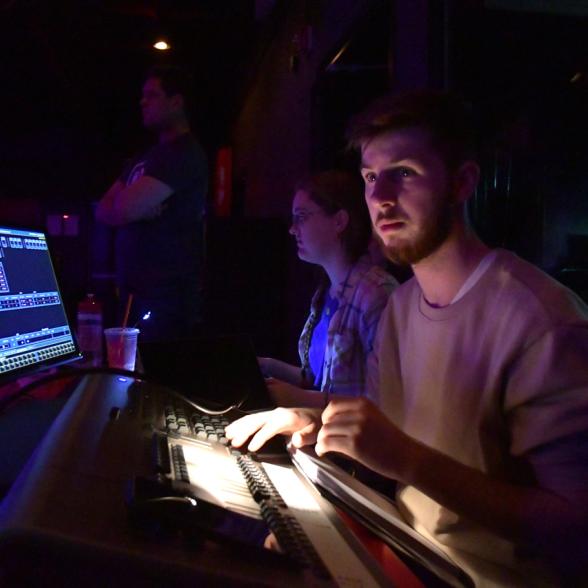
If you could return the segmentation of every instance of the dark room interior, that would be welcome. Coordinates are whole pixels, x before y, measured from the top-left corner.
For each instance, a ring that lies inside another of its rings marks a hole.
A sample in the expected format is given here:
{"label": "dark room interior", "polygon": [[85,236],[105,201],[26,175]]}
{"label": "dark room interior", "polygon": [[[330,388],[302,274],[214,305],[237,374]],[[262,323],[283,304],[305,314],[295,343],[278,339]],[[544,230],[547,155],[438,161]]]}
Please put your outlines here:
{"label": "dark room interior", "polygon": [[[209,335],[247,335],[257,356],[274,357],[298,365],[298,343],[320,275],[316,265],[300,262],[292,229],[292,201],[301,178],[333,167],[359,175],[359,157],[348,148],[348,121],[379,96],[423,88],[457,93],[473,107],[482,175],[466,211],[473,227],[487,245],[511,251],[588,300],[588,2],[570,0],[239,0],[0,0],[0,79],[0,226],[45,232],[65,309],[74,330],[82,301],[91,293],[102,307],[102,327],[118,327],[121,319],[115,268],[115,229],[96,220],[96,206],[133,156],[154,143],[154,136],[142,125],[140,103],[147,72],[154,66],[180,66],[192,76],[195,88],[190,105],[192,130],[206,153],[208,177],[203,224],[203,332]],[[21,394],[38,377],[24,371],[20,380],[0,379],[1,497],[6,495],[45,434],[60,423],[77,382],[56,380]],[[288,585],[289,572],[283,572],[280,561],[260,559],[259,567],[276,570],[274,579],[261,578],[252,563],[242,577],[202,571],[199,579],[213,578],[213,585]],[[395,578],[400,586],[471,585],[433,570],[402,553],[417,582]],[[129,568],[138,573],[138,585],[158,585],[165,572],[140,573],[141,561],[135,558]],[[35,545],[40,570],[48,570],[60,547],[44,552],[42,543]],[[411,278],[412,270],[388,264],[387,268],[401,284]],[[117,564],[109,563],[91,586],[111,582]],[[189,571],[184,561],[174,560],[182,582]],[[222,568],[224,554],[214,551],[210,561]],[[70,586],[87,578],[78,569]],[[40,576],[33,575],[30,585],[44,585]],[[391,576],[374,580],[375,585],[387,585]],[[112,468],[131,458],[129,449]],[[156,49],[157,41],[168,43],[167,49]],[[83,425],[72,417],[72,430]],[[84,553],[76,561],[83,570]]]}

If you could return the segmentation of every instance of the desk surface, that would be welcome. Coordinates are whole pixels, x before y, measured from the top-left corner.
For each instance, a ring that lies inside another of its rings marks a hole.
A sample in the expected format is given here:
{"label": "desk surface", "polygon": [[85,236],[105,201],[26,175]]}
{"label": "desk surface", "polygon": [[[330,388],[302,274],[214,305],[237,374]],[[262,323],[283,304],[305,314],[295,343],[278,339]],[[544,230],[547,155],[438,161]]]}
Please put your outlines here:
{"label": "desk surface", "polygon": [[0,498],[4,496],[63,407],[73,389],[72,384],[74,379],[62,380],[50,382],[33,390],[30,396],[24,397],[17,397],[21,388],[42,376],[24,378],[11,382],[0,387],[0,405],[4,400],[13,399],[0,413],[0,445],[3,449],[0,464]]}

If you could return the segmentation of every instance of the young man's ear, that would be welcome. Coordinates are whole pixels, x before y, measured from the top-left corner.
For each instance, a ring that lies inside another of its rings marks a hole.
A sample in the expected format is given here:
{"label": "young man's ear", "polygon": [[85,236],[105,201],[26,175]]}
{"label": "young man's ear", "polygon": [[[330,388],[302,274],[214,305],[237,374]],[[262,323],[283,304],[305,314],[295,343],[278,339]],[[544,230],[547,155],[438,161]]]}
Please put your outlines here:
{"label": "young man's ear", "polygon": [[349,215],[347,211],[343,209],[336,212],[334,218],[335,218],[336,228],[338,233],[342,233],[345,229],[349,223]]}
{"label": "young man's ear", "polygon": [[480,166],[474,161],[469,160],[461,164],[455,173],[453,179],[453,196],[455,204],[463,204],[471,197],[475,190],[480,177]]}

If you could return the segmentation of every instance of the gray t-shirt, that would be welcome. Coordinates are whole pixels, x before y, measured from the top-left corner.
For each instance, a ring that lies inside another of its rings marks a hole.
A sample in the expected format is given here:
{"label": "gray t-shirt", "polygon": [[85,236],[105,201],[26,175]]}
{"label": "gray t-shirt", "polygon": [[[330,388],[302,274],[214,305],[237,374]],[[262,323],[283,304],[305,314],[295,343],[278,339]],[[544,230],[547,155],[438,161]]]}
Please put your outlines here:
{"label": "gray t-shirt", "polygon": [[176,281],[180,278],[200,282],[203,245],[203,217],[208,179],[207,161],[201,146],[191,134],[185,134],[170,142],[159,143],[131,162],[125,169],[120,179],[128,186],[144,175],[158,179],[173,189],[171,196],[164,202],[161,215],[151,219],[137,221],[118,228],[116,238],[116,259],[117,281],[121,290],[139,295],[149,295],[152,290]]}

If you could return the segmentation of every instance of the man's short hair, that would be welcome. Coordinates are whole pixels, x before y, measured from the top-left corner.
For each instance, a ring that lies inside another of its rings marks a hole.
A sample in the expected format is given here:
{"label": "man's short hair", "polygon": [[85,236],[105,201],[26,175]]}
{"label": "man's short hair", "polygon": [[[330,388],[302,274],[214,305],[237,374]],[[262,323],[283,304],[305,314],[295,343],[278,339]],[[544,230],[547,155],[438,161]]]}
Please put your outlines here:
{"label": "man's short hair", "polygon": [[352,118],[348,129],[347,136],[350,147],[359,150],[364,143],[387,132],[414,127],[423,129],[429,133],[433,146],[450,169],[456,169],[464,161],[476,159],[476,141],[472,110],[465,102],[455,95],[433,90],[416,90],[382,97],[370,104],[364,111]]}
{"label": "man's short hair", "polygon": [[180,94],[184,99],[185,108],[187,111],[193,100],[194,86],[193,76],[187,71],[181,67],[169,65],[158,65],[149,69],[144,79],[154,78],[159,79],[162,88],[168,97]]}

